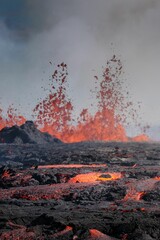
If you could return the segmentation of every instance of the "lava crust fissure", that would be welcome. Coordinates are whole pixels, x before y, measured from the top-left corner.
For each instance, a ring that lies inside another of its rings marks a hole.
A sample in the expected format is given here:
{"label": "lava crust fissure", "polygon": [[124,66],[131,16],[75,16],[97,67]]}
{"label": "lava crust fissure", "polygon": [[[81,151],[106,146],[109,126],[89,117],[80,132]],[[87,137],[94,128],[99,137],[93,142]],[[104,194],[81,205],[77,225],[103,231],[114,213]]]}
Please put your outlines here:
{"label": "lava crust fissure", "polygon": [[[117,143],[93,143],[68,144],[37,145],[33,144],[25,145],[1,145],[0,154],[0,239],[24,239],[28,240],[45,239],[57,239],[71,240],[76,239],[91,240],[95,239],[146,240],[160,239],[160,233],[159,229],[160,221],[160,211],[159,207],[160,199],[159,193],[160,189],[160,185],[159,144]],[[155,160],[148,157],[151,153],[156,156]]]}

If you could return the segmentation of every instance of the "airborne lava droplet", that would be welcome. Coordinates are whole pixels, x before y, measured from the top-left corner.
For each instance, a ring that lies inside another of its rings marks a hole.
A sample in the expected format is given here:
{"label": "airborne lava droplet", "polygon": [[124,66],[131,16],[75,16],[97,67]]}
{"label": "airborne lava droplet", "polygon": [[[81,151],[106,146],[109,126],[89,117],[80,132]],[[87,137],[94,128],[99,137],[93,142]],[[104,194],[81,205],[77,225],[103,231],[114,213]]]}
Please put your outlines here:
{"label": "airborne lava droplet", "polygon": [[[101,78],[94,75],[95,85],[95,90],[91,93],[96,95],[97,103],[97,111],[93,114],[90,113],[89,109],[83,109],[76,120],[74,117],[74,109],[73,104],[67,93],[68,87],[68,72],[67,65],[64,63],[59,64],[52,75],[49,86],[49,92],[46,97],[38,102],[33,111],[36,125],[41,131],[46,132],[58,138],[64,142],[71,143],[69,142],[92,141],[147,141],[150,139],[144,134],[143,134],[134,138],[127,138],[125,127],[129,124],[128,118],[137,124],[138,115],[137,112],[129,98],[128,90],[124,88],[122,79],[121,78],[123,67],[121,61],[114,55],[107,63],[103,70],[103,74]],[[2,115],[2,109],[0,109],[0,129],[6,126],[20,125],[25,122],[25,118],[17,113],[18,112],[12,106],[8,108],[6,119]],[[45,93],[46,89],[44,89]]]}
{"label": "airborne lava droplet", "polygon": [[16,110],[13,106],[9,106],[7,110],[7,113],[5,118],[3,115],[3,111],[0,107],[0,131],[3,128],[7,126],[8,127],[10,127],[14,125],[18,125],[19,126],[25,123],[26,119],[17,112],[17,108]]}
{"label": "airborne lava droplet", "polygon": [[[67,94],[67,77],[68,73],[66,64],[62,63],[58,66],[52,76],[51,89],[50,94],[42,101],[38,103],[34,110],[36,117],[36,123],[42,131],[48,132],[65,142],[69,142],[92,141],[96,140],[105,141],[128,141],[124,125],[128,124],[127,119],[128,114],[132,117],[133,121],[136,121],[138,115],[131,102],[128,97],[128,91],[125,92],[123,88],[123,83],[120,78],[123,69],[121,61],[114,56],[107,63],[106,67],[103,70],[103,75],[101,80],[96,76],[94,76],[95,80],[95,89],[94,93],[96,94],[97,102],[97,112],[91,116],[89,109],[83,109],[75,122],[77,122],[76,126],[72,124],[73,114],[73,105]],[[148,140],[147,136],[143,135],[132,140],[137,141],[146,141]]]}
{"label": "airborne lava droplet", "polygon": [[42,101],[38,103],[34,110],[34,114],[36,115],[36,120],[35,122],[36,124],[42,131],[47,132],[61,139],[65,139],[63,135],[68,133],[70,129],[70,125],[71,119],[72,119],[71,114],[73,110],[73,106],[70,99],[68,97],[66,89],[67,89],[67,76],[68,72],[67,69],[67,65],[63,63],[62,63],[56,67],[59,68],[53,72],[55,73],[52,75],[51,85],[51,89],[49,95]]}

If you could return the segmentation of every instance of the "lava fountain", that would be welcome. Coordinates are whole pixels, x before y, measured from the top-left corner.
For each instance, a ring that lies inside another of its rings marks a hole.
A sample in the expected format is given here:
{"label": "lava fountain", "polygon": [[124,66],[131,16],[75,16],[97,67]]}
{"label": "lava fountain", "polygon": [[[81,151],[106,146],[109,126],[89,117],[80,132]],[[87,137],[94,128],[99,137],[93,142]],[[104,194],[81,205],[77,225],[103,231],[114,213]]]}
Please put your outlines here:
{"label": "lava fountain", "polygon": [[[129,99],[127,90],[125,91],[123,87],[123,81],[121,81],[121,76],[123,67],[121,61],[114,55],[107,63],[103,71],[102,80],[95,76],[95,90],[91,92],[96,95],[97,101],[97,110],[94,114],[90,114],[89,109],[83,109],[80,114],[77,120],[74,121],[78,124],[72,124],[74,120],[72,115],[74,110],[73,105],[67,94],[67,77],[68,73],[67,69],[67,65],[63,63],[57,66],[57,68],[52,76],[51,85],[50,83],[51,89],[49,95],[42,101],[38,103],[34,110],[34,113],[36,117],[36,124],[43,132],[47,132],[59,138],[65,142],[96,141],[129,141],[124,126],[128,124],[127,118],[128,114],[132,120],[136,121],[138,116],[137,112],[133,106],[133,104]],[[133,139],[135,141],[147,141],[148,137],[144,134]]]}
{"label": "lava fountain", "polygon": [[[88,141],[149,141],[148,137],[144,134],[141,135],[134,138],[128,138],[126,134],[125,126],[129,125],[128,118],[137,124],[138,115],[137,112],[129,98],[129,93],[123,85],[122,77],[123,69],[121,61],[114,55],[106,64],[106,65],[103,69],[102,77],[94,76],[95,82],[95,89],[91,91],[97,99],[97,106],[94,107],[98,110],[93,114],[90,113],[90,109],[83,109],[77,119],[73,118],[74,111],[73,102],[69,97],[67,92],[68,88],[68,72],[67,65],[64,63],[59,64],[53,74],[49,86],[49,92],[46,97],[37,104],[33,110],[33,117],[34,117],[36,126],[43,132],[47,132],[52,135],[67,143],[75,142]],[[0,130],[6,126],[20,125],[25,122],[25,118],[19,114],[17,114],[17,110],[12,107],[8,107],[6,119],[2,116],[3,111],[0,108]]]}
{"label": "lava fountain", "polygon": [[5,127],[10,127],[14,125],[18,125],[19,126],[25,123],[26,120],[22,115],[18,114],[18,110],[16,109],[15,109],[12,105],[8,107],[7,112],[5,118],[4,116],[2,108],[0,108],[0,130]]}

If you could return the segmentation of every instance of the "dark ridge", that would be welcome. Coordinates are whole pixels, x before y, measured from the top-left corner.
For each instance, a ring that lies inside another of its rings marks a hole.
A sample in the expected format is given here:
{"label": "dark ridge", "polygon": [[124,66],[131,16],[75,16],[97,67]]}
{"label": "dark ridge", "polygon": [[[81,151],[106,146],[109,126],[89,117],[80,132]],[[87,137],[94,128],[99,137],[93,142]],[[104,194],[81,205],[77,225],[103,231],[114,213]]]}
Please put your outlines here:
{"label": "dark ridge", "polygon": [[24,125],[18,126],[16,125],[11,127],[7,127],[3,128],[0,132],[0,143],[5,143],[24,144],[28,144],[26,143],[33,144],[38,144],[55,143],[59,143],[61,142],[58,138],[54,137],[47,133],[44,133],[37,129],[35,125],[32,121],[26,121]]}

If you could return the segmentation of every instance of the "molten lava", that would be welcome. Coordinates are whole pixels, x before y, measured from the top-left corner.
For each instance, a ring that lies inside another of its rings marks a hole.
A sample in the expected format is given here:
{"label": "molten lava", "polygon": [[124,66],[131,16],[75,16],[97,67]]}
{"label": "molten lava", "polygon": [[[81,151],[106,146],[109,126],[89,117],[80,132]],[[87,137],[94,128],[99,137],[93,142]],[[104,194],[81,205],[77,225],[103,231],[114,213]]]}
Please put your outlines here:
{"label": "molten lava", "polygon": [[34,110],[33,110],[36,117],[36,121],[35,122],[37,126],[39,126],[43,132],[47,132],[57,137],[62,140],[64,140],[64,135],[68,134],[70,128],[69,125],[72,119],[71,115],[73,108],[71,101],[68,97],[66,90],[67,90],[67,77],[68,73],[67,69],[67,65],[63,63],[61,63],[61,64],[57,66],[59,70],[55,70],[54,74],[52,76],[52,80],[50,85],[51,89],[49,94],[42,102],[38,103]]}
{"label": "molten lava", "polygon": [[[88,164],[90,165],[84,164],[86,165],[82,164],[62,164],[58,165],[54,164],[55,165],[42,165],[38,166],[38,169],[48,169],[59,168],[57,169],[64,168],[94,168],[107,167],[107,165],[105,164]],[[33,166],[32,169],[34,168]]]}
{"label": "molten lava", "polygon": [[[51,90],[49,95],[35,107],[34,111],[36,118],[36,124],[40,127],[42,131],[47,132],[59,138],[65,142],[69,142],[92,141],[96,140],[105,141],[128,141],[128,137],[126,135],[125,129],[123,125],[127,124],[127,115],[129,114],[133,120],[137,120],[137,113],[133,106],[132,102],[128,100],[128,92],[124,91],[120,78],[122,71],[122,62],[114,56],[110,61],[109,60],[103,71],[103,75],[101,80],[95,75],[95,91],[91,91],[95,93],[97,100],[97,112],[93,115],[90,114],[88,109],[83,109],[77,120],[77,125],[73,126],[72,121],[73,104],[67,95],[67,77],[68,73],[67,69],[67,65],[63,63],[59,65],[52,76],[51,86]],[[149,139],[144,135],[133,140],[146,141]]]}
{"label": "molten lava", "polygon": [[140,135],[132,138],[133,143],[134,142],[148,142],[150,140],[148,136],[144,134],[142,134]]}
{"label": "molten lava", "polygon": [[142,199],[142,198],[145,194],[145,192],[138,192],[134,191],[136,192],[128,192],[124,199],[124,201],[133,200],[134,201],[138,201]]}
{"label": "molten lava", "polygon": [[155,180],[160,181],[160,176],[158,176],[154,178]]}
{"label": "molten lava", "polygon": [[0,130],[5,127],[10,127],[14,125],[18,125],[19,126],[25,123],[26,119],[22,116],[17,113],[17,109],[13,109],[15,108],[13,106],[9,106],[8,110],[7,111],[6,117],[3,116],[3,111],[0,107]]}
{"label": "molten lava", "polygon": [[117,180],[121,178],[122,178],[122,174],[120,173],[107,173],[109,172],[105,173],[95,172],[91,172],[89,173],[83,174],[79,174],[69,180],[70,183],[75,183],[80,182],[78,183],[83,183],[87,182],[88,183],[92,183],[98,181],[110,181]]}
{"label": "molten lava", "polygon": [[[130,140],[137,141],[147,141],[149,140],[147,136],[143,134],[132,139],[129,139],[126,134],[125,126],[129,124],[127,118],[128,116],[137,123],[137,112],[133,106],[133,104],[129,99],[127,90],[124,90],[123,83],[121,76],[123,68],[120,60],[114,55],[107,63],[105,68],[103,70],[102,78],[95,76],[95,90],[91,93],[96,95],[95,96],[97,100],[97,111],[93,114],[90,113],[88,109],[83,109],[77,119],[73,119],[73,110],[74,112],[73,104],[67,93],[68,87],[67,79],[68,75],[67,65],[65,63],[61,63],[54,72],[50,81],[48,95],[41,101],[37,104],[33,111],[36,125],[41,131],[46,132],[60,139],[64,142],[71,143],[69,142],[92,141],[126,141]],[[20,125],[25,122],[25,118],[18,115],[13,107],[9,107],[6,118],[2,117],[2,111],[0,108],[0,129],[6,126]]]}
{"label": "molten lava", "polygon": [[98,239],[111,240],[111,238],[110,237],[95,229],[91,229],[89,230],[90,236],[90,238],[88,239],[94,240]]}

